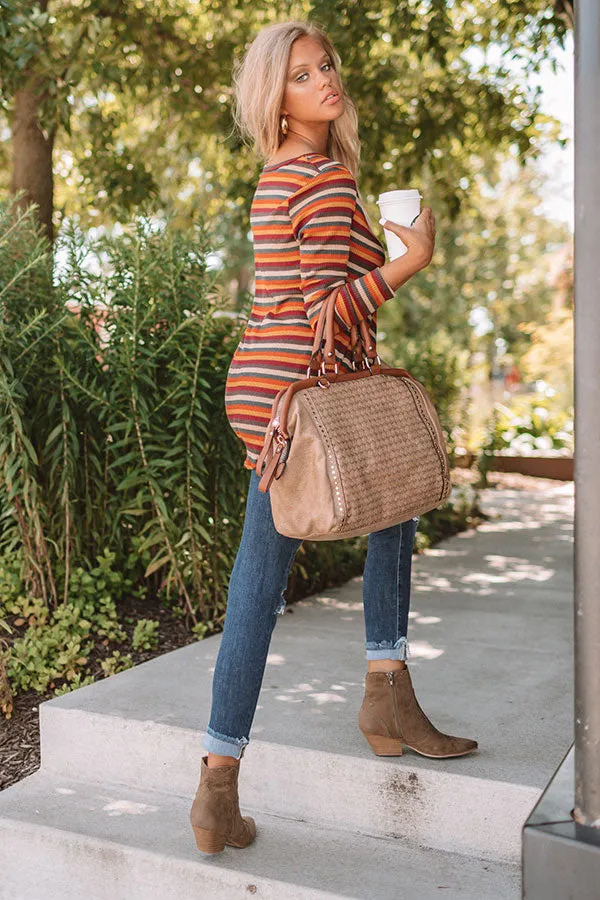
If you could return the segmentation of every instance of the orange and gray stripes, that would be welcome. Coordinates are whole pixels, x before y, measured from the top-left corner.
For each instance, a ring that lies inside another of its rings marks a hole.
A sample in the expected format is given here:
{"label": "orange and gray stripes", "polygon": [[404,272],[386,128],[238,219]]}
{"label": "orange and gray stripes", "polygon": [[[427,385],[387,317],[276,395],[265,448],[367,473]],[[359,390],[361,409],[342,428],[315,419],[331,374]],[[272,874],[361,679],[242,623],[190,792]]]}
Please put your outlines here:
{"label": "orange and gray stripes", "polygon": [[274,397],[281,388],[306,376],[317,320],[322,303],[335,287],[342,285],[336,299],[336,357],[341,368],[351,370],[349,331],[352,325],[368,318],[371,331],[375,333],[377,308],[395,294],[378,269],[386,261],[382,245],[370,229],[358,198],[355,179],[345,166],[317,153],[309,153],[263,169],[252,202],[250,217],[254,246],[255,276],[255,298],[244,335],[234,354],[228,373],[225,394],[226,412],[232,428],[246,446],[245,468],[254,468],[262,447]]}

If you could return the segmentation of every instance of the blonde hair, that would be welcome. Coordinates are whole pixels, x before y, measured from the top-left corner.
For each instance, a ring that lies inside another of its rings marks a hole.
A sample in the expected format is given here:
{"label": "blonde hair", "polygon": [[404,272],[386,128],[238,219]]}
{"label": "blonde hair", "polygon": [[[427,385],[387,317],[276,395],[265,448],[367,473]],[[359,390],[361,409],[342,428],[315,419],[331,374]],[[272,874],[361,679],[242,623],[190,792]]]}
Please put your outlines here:
{"label": "blonde hair", "polygon": [[358,117],[355,105],[344,89],[339,70],[341,60],[323,29],[313,22],[293,20],[271,24],[261,30],[248,48],[242,61],[234,61],[233,74],[234,99],[233,118],[244,140],[248,139],[265,162],[273,156],[284,138],[281,128],[280,109],[286,85],[291,47],[295,40],[302,36],[308,36],[319,42],[332,61],[332,66],[337,73],[344,103],[344,114],[331,121],[325,155],[345,165],[357,181],[360,162],[360,143],[358,137]]}

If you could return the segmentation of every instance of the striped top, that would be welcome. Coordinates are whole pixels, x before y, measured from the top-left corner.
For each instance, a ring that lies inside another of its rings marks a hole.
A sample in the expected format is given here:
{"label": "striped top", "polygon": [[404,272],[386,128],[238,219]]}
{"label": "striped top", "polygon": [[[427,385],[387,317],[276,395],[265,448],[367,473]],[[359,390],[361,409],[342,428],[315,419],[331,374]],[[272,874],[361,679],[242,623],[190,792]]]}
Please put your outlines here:
{"label": "striped top", "polygon": [[386,260],[382,245],[370,228],[359,200],[355,178],[345,165],[313,151],[302,155],[263,167],[252,202],[250,214],[255,266],[255,297],[245,331],[236,349],[228,371],[225,392],[225,408],[230,425],[246,447],[245,468],[255,469],[271,414],[273,398],[281,388],[306,377],[317,320],[322,303],[336,286],[343,285],[336,298],[335,350],[339,368],[351,372],[350,327],[367,318],[372,336],[376,335],[376,309],[395,294],[379,270]]}

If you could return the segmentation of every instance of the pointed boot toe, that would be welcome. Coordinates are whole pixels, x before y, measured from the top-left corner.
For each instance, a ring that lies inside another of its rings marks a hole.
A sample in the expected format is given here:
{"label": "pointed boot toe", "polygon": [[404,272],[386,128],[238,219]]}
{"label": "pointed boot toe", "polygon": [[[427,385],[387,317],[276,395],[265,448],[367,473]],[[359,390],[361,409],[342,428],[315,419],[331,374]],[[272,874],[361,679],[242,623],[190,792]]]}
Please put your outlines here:
{"label": "pointed boot toe", "polygon": [[425,715],[415,695],[411,677],[407,666],[388,672],[371,672],[366,674],[365,696],[359,714],[359,726],[375,753],[381,756],[402,755],[402,745],[409,747],[419,754],[433,758],[445,758],[466,755],[479,747],[476,740],[446,734],[438,730]]}
{"label": "pointed boot toe", "polygon": [[415,741],[411,743],[407,741],[406,745],[422,755],[434,758],[447,758],[465,755],[478,748],[478,744],[476,740],[454,736],[440,732],[435,726],[431,725],[432,730],[428,737]]}

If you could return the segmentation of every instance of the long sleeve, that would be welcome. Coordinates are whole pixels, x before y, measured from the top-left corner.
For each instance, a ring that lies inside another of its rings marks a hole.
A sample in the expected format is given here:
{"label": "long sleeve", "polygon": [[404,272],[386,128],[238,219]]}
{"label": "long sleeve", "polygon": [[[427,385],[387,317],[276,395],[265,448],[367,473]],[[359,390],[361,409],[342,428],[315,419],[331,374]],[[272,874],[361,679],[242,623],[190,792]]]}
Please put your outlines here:
{"label": "long sleeve", "polygon": [[352,174],[342,163],[338,164],[315,176],[288,198],[288,207],[292,228],[300,249],[300,278],[307,318],[314,329],[323,302],[337,286],[343,286],[337,294],[335,316],[339,327],[348,332],[352,325],[369,318],[384,302],[394,296],[394,292],[377,267],[362,275],[348,278],[348,265],[350,253],[350,235],[358,198],[356,183]]}

